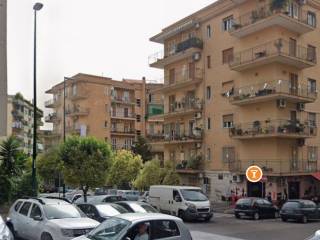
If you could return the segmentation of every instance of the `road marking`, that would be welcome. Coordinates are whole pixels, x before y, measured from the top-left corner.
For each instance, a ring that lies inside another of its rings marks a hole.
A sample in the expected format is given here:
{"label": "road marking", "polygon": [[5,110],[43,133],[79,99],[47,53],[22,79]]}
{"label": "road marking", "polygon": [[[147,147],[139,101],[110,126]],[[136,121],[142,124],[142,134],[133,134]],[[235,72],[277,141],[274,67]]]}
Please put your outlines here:
{"label": "road marking", "polygon": [[214,234],[201,232],[199,231],[191,231],[191,236],[192,234],[193,239],[198,240],[206,240],[210,239],[219,240],[244,240],[244,239],[229,237],[221,235]]}

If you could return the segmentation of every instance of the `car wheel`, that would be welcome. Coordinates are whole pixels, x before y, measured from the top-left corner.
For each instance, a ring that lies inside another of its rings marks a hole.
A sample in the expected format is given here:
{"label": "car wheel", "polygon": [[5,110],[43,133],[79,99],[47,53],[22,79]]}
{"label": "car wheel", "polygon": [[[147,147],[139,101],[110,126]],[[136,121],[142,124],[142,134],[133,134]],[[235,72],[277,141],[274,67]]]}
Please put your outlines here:
{"label": "car wheel", "polygon": [[288,219],[284,217],[281,218],[283,222],[287,222]]}
{"label": "car wheel", "polygon": [[7,225],[11,232],[14,237],[15,238],[19,237],[18,236],[16,232],[12,223],[8,223]]}
{"label": "car wheel", "polygon": [[179,210],[178,215],[178,217],[184,221],[185,221],[184,214],[182,210]]}
{"label": "car wheel", "polygon": [[301,219],[302,224],[303,223],[307,223],[308,221],[308,220],[307,216],[304,215]]}
{"label": "car wheel", "polygon": [[239,214],[235,214],[235,217],[238,219],[242,218],[241,217]]}
{"label": "car wheel", "polygon": [[41,236],[41,240],[53,240],[52,236],[48,233],[43,233]]}
{"label": "car wheel", "polygon": [[279,218],[279,212],[276,211],[274,214],[274,218],[276,219]]}
{"label": "car wheel", "polygon": [[259,220],[260,218],[260,216],[258,212],[256,212],[255,214],[254,212],[253,219],[255,220]]}

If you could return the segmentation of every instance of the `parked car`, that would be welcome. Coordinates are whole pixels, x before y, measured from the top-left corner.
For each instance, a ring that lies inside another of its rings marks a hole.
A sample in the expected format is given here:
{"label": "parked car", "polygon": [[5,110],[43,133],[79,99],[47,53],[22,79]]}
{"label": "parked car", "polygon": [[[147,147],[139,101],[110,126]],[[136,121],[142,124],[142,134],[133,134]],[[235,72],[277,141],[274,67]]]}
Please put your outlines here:
{"label": "parked car", "polygon": [[146,191],[139,197],[139,201],[148,203],[149,199],[149,191]]}
{"label": "parked car", "polygon": [[95,220],[99,222],[102,222],[107,219],[114,216],[125,213],[129,213],[129,211],[121,206],[117,204],[110,203],[98,204],[94,204],[82,203],[77,205],[87,216],[88,217]]}
{"label": "parked car", "polygon": [[[97,196],[88,196],[87,199],[87,203],[97,204],[100,203],[113,203],[119,201],[125,201],[126,199],[121,196],[113,195],[101,195]],[[81,203],[85,203],[84,198],[82,195],[81,197],[77,199],[74,203],[77,204],[77,205]]]}
{"label": "parked car", "polygon": [[242,198],[237,201],[236,204],[234,212],[236,218],[246,217],[250,217],[254,219],[255,220],[257,220],[261,218],[278,218],[279,216],[279,209],[270,202],[268,200],[260,198]]}
{"label": "parked car", "polygon": [[16,201],[10,209],[7,224],[15,236],[25,239],[32,240],[67,240],[86,234],[100,224],[96,221],[86,217],[78,208],[64,200],[43,198],[32,198],[28,199],[20,199]]}
{"label": "parked car", "polygon": [[320,230],[319,230],[317,231],[316,231],[314,235],[307,239],[308,240],[320,240]]}
{"label": "parked car", "polygon": [[110,189],[103,187],[101,188],[96,188],[95,191],[94,195],[117,195],[117,190],[115,189]]}
{"label": "parked car", "polygon": [[139,213],[157,213],[158,211],[150,205],[146,203],[137,201],[124,201],[120,202],[116,202],[116,204],[117,204],[124,208],[129,212],[134,213],[134,212]]}
{"label": "parked car", "polygon": [[130,213],[126,214],[122,214],[118,216],[114,217],[108,219],[102,223],[95,229],[85,236],[80,237],[73,240],[106,239],[118,240],[129,239],[133,240],[139,234],[139,230],[144,231],[147,236],[148,234],[148,239],[161,239],[184,240],[191,240],[192,238],[190,233],[188,229],[184,224],[181,219],[176,217],[162,214],[158,213]]}
{"label": "parked car", "polygon": [[125,199],[129,201],[138,201],[140,194],[140,192],[139,191],[129,190],[118,190],[117,193],[118,196],[121,196]]}
{"label": "parked car", "polygon": [[5,240],[14,240],[13,233],[12,235],[11,231],[3,220],[3,219],[0,215],[0,239]]}
{"label": "parked car", "polygon": [[[77,193],[73,195],[72,195],[69,200],[69,197],[66,198],[72,203],[76,202],[79,198],[83,197],[83,194],[81,193]],[[91,194],[87,194],[87,197],[91,196]]]}
{"label": "parked car", "polygon": [[161,212],[177,216],[185,220],[203,219],[208,222],[213,216],[213,211],[210,202],[207,197],[202,191],[201,188],[196,187],[180,186],[164,186],[161,185],[157,186],[151,186],[149,194],[149,204],[154,207]]}
{"label": "parked car", "polygon": [[310,220],[316,220],[320,219],[320,209],[313,201],[307,200],[289,200],[283,205],[281,209],[280,214],[282,221],[293,220],[299,221],[303,223],[307,223],[309,219]]}

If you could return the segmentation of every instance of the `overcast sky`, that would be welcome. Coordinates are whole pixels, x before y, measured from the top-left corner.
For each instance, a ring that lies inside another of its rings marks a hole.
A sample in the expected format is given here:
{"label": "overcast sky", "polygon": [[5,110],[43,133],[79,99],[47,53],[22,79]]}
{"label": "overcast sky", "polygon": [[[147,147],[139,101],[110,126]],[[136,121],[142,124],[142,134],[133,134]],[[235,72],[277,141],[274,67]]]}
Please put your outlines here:
{"label": "overcast sky", "polygon": [[[43,93],[53,85],[63,80],[63,76],[71,76],[79,72],[106,76],[118,80],[125,78],[141,79],[144,75],[150,79],[159,79],[162,74],[160,70],[153,69],[148,66],[148,55],[161,50],[161,45],[149,42],[149,38],[159,32],[168,25],[210,4],[215,0],[110,0],[42,0],[44,7],[38,14],[38,88],[39,108],[44,108],[44,101],[51,97]],[[32,99],[32,86],[33,40],[33,14],[32,7],[35,0],[8,0],[8,91],[10,95],[20,91],[28,99]]]}

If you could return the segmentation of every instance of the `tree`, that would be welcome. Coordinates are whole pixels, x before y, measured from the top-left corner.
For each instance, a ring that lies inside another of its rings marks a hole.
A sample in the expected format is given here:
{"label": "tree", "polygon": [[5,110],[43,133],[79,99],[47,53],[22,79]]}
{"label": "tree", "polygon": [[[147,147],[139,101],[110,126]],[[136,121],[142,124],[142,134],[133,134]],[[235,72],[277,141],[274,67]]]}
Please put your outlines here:
{"label": "tree", "polygon": [[178,185],[180,184],[180,180],[179,176],[176,172],[174,166],[172,162],[167,161],[163,170],[163,174],[162,183],[164,185]]}
{"label": "tree", "polygon": [[112,185],[116,185],[119,188],[127,188],[131,187],[133,182],[136,178],[142,166],[142,160],[140,156],[141,155],[135,155],[131,152],[126,150],[122,150],[114,154],[112,164],[109,171],[108,172],[108,184]]}
{"label": "tree", "polygon": [[96,140],[95,138],[87,137],[85,138],[74,136],[67,139],[65,143],[62,144],[59,151],[59,155],[63,164],[63,170],[64,178],[65,182],[72,186],[76,187],[80,187],[83,192],[85,203],[87,199],[87,193],[90,188],[100,187],[106,183],[106,178],[108,169],[111,164],[111,159],[112,153],[111,146],[102,141]]}
{"label": "tree", "polygon": [[156,160],[152,160],[145,163],[143,168],[140,172],[137,178],[134,183],[134,186],[139,189],[142,190],[148,189],[151,185],[157,185],[161,183],[162,175],[160,165],[160,161]]}
{"label": "tree", "polygon": [[132,149],[133,153],[140,155],[144,163],[151,160],[152,159],[151,146],[147,143],[146,139],[141,136],[138,136],[137,141],[133,144]]}

